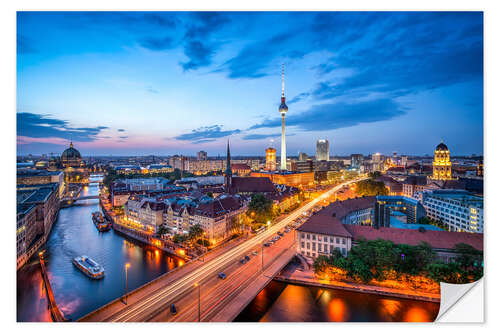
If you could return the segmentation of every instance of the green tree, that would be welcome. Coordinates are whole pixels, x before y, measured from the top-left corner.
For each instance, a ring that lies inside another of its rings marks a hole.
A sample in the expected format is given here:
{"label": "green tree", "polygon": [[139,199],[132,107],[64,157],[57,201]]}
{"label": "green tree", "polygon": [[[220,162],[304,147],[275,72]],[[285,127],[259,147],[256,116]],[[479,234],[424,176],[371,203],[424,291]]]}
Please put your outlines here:
{"label": "green tree", "polygon": [[198,224],[191,226],[189,231],[188,238],[190,240],[194,240],[201,237],[202,236],[204,231],[203,231],[202,227]]}
{"label": "green tree", "polygon": [[267,198],[262,194],[254,194],[251,198],[248,208],[247,214],[258,223],[265,223],[273,218],[273,213],[272,209],[273,205],[271,200]]}
{"label": "green tree", "polygon": [[387,188],[386,188],[384,183],[379,181],[376,181],[372,179],[367,179],[356,183],[356,186],[355,191],[357,195],[362,196],[366,196],[387,195],[388,193]]}
{"label": "green tree", "polygon": [[169,232],[169,229],[162,224],[163,225],[160,225],[157,231],[157,235],[159,235],[160,236],[165,234]]}
{"label": "green tree", "polygon": [[187,241],[188,237],[187,235],[181,234],[175,234],[173,237],[173,242],[179,244],[181,244]]}

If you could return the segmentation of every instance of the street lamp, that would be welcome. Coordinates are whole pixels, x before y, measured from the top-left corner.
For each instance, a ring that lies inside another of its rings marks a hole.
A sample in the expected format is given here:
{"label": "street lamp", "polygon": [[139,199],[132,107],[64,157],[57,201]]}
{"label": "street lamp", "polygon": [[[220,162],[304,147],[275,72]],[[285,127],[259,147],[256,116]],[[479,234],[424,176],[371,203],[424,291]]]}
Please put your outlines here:
{"label": "street lamp", "polygon": [[200,288],[201,288],[200,283],[195,283],[194,285],[195,289],[197,286],[198,290],[198,322],[201,322],[201,305]]}
{"label": "street lamp", "polygon": [[129,266],[130,268],[130,263],[126,263],[125,266],[125,286],[126,290],[125,295],[125,302],[123,303],[127,304],[128,285],[127,282],[128,282],[127,277],[127,273]]}

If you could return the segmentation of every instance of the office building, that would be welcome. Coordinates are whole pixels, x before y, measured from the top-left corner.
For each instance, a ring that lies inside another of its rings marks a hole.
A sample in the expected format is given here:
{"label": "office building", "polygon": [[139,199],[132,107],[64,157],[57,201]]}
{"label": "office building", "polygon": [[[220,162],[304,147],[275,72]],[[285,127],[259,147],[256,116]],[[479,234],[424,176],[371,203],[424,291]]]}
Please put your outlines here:
{"label": "office building", "polygon": [[329,161],[329,144],[328,140],[324,139],[321,139],[317,141],[316,148],[316,161]]}

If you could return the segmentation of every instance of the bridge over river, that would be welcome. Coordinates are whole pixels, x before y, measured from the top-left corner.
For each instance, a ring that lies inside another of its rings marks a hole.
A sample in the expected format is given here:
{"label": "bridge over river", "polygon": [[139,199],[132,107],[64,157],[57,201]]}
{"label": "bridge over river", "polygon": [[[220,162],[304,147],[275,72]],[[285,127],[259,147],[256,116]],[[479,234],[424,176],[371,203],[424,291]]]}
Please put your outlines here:
{"label": "bridge over river", "polygon": [[[232,321],[241,311],[273,278],[290,260],[295,254],[295,231],[288,233],[272,246],[264,247],[264,243],[291,222],[347,184],[355,181],[350,181],[334,187],[278,221],[262,233],[250,238],[237,242],[193,260],[184,265],[129,293],[120,299],[115,300],[79,319],[81,321],[141,322],[146,321]],[[177,315],[170,314],[170,304],[176,304]],[[248,254],[250,261],[243,264],[239,260]],[[219,278],[219,272],[225,272],[226,278]]]}

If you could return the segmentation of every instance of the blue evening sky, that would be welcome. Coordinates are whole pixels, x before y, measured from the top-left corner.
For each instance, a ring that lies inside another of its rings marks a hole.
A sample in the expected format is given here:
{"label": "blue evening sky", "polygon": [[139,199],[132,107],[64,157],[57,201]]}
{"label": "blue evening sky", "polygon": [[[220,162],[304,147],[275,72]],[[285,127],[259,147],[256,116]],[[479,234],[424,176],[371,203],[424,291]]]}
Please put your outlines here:
{"label": "blue evening sky", "polygon": [[295,156],[299,151],[314,154],[316,139],[328,138],[332,154],[371,153],[430,154],[442,138],[453,154],[483,153],[483,14],[479,12],[150,12],[19,12],[17,16],[17,140],[18,154],[60,153],[72,138],[75,147],[85,155],[102,155],[191,154],[204,149],[211,155],[225,154],[225,143],[229,137],[233,155],[264,154],[264,149],[272,143],[279,151],[280,123],[278,109],[281,91],[281,63],[286,65],[287,127],[287,153]]}

